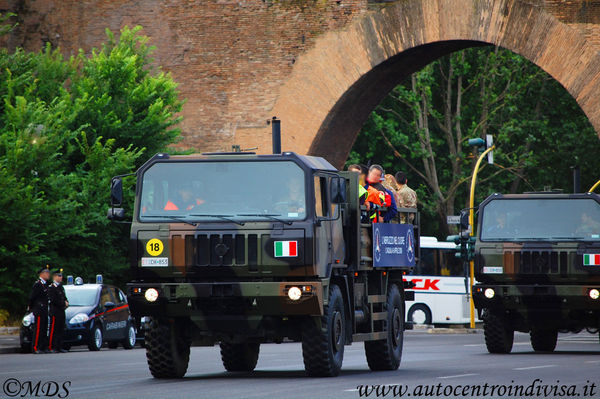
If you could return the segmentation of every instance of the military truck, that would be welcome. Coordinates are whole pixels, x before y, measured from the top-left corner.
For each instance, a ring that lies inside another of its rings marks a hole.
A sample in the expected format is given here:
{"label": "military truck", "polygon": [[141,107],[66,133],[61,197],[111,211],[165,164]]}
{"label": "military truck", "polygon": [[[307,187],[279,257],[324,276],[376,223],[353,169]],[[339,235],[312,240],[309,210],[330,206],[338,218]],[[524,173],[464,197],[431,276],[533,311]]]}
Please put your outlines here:
{"label": "military truck", "polygon": [[591,333],[597,333],[600,325],[600,196],[593,194],[530,193],[511,195],[492,194],[479,207],[477,237],[475,245],[475,277],[478,282],[473,291],[475,305],[484,323],[485,342],[489,353],[509,353],[513,347],[514,331],[529,333],[532,346],[535,351],[553,351],[556,345],[558,332],[579,332],[586,329]]}
{"label": "military truck", "polygon": [[[130,308],[136,318],[147,317],[145,345],[150,372],[155,378],[181,378],[187,371],[191,346],[212,346],[219,343],[223,365],[227,371],[252,371],[256,366],[261,343],[281,343],[287,340],[301,342],[305,370],[309,376],[337,376],[341,370],[345,345],[363,340],[368,366],[373,370],[395,370],[400,365],[403,343],[405,301],[415,298],[413,291],[405,291],[403,276],[413,266],[418,254],[418,215],[414,209],[399,209],[404,213],[415,213],[412,224],[362,224],[357,173],[339,171],[324,159],[287,152],[271,155],[237,152],[186,156],[155,155],[136,172],[135,199],[130,237],[133,280],[127,285]],[[123,175],[112,179],[110,219],[123,220]]]}

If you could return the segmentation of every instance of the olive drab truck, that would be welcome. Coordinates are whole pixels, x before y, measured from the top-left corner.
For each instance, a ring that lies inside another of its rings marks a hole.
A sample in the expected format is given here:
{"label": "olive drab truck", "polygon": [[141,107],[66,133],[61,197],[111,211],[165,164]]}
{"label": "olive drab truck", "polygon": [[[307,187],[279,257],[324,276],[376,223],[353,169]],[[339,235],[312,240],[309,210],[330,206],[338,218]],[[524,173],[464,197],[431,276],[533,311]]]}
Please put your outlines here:
{"label": "olive drab truck", "polygon": [[484,323],[485,340],[488,351],[492,353],[510,353],[515,331],[529,333],[534,351],[553,351],[556,345],[558,332],[579,332],[585,329],[591,333],[597,333],[600,325],[600,197],[595,194],[528,193],[512,195],[492,194],[479,207],[478,226],[475,247],[475,277],[478,282],[473,289],[475,305]]}
{"label": "olive drab truck", "polygon": [[[135,317],[147,319],[145,343],[150,373],[157,378],[180,378],[187,372],[191,346],[212,346],[219,343],[223,365],[227,371],[251,371],[256,367],[261,343],[280,343],[286,340],[301,342],[305,369],[309,376],[336,376],[341,370],[345,345],[363,340],[368,365],[373,370],[395,370],[401,362],[406,301],[413,297],[413,291],[406,291],[402,276],[411,269],[418,257],[418,215],[414,209],[399,209],[417,214],[412,224],[362,224],[357,173],[339,171],[322,158],[298,155],[290,152],[268,155],[240,152],[185,156],[157,154],[136,172],[135,198],[130,237],[133,280],[128,285],[129,304]],[[122,205],[124,176],[112,179],[110,219],[125,220]]]}

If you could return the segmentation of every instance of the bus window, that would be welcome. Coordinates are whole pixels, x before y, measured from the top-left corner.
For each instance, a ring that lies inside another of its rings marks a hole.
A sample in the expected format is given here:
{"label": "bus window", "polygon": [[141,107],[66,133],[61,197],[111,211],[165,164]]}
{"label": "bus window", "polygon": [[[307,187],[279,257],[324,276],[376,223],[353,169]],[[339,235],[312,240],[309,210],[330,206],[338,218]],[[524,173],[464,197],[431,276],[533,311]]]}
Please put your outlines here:
{"label": "bus window", "polygon": [[461,260],[455,257],[455,252],[453,249],[433,248],[421,248],[421,256],[419,265],[414,269],[412,275],[446,276],[459,277],[464,276],[464,271]]}

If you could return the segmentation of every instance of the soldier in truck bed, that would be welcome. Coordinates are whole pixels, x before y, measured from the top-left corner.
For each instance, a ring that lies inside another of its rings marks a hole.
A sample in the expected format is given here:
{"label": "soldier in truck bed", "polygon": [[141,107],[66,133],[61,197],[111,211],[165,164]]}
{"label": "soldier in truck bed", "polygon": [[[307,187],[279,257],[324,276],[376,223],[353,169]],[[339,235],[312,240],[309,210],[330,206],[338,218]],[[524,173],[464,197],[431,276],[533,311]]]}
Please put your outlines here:
{"label": "soldier in truck bed", "polygon": [[33,286],[29,297],[28,306],[28,310],[33,313],[35,320],[34,333],[32,339],[32,351],[36,354],[48,353],[47,347],[48,343],[47,337],[48,315],[48,280],[50,276],[50,272],[47,267],[43,267],[38,272],[38,279]]}

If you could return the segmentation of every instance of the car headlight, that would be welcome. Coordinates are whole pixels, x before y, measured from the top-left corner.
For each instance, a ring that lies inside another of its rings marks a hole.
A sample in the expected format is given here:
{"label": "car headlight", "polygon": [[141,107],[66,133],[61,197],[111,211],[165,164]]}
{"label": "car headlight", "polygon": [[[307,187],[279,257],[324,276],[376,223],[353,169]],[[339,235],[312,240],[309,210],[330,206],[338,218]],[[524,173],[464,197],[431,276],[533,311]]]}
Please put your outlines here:
{"label": "car headlight", "polygon": [[591,299],[596,300],[599,298],[600,298],[600,291],[597,289],[592,289],[590,290],[589,290],[588,294]]}
{"label": "car headlight", "polygon": [[488,289],[485,289],[484,294],[486,298],[491,299],[495,296],[495,292],[494,289],[490,288],[486,288]]}
{"label": "car headlight", "polygon": [[89,316],[87,314],[83,313],[78,313],[70,319],[69,323],[72,324],[80,324],[85,322],[89,320]]}
{"label": "car headlight", "polygon": [[23,326],[27,327],[34,323],[35,318],[33,314],[34,313],[28,313],[23,317],[22,322]]}

